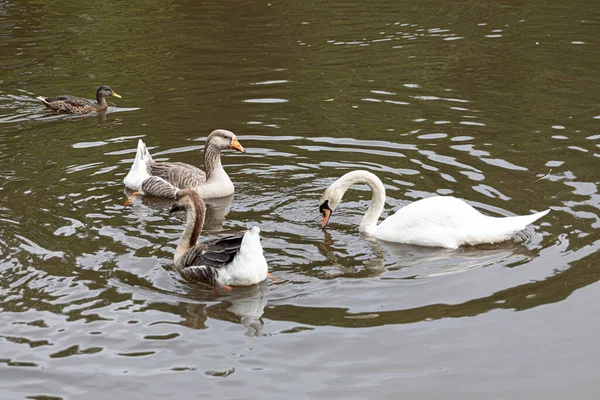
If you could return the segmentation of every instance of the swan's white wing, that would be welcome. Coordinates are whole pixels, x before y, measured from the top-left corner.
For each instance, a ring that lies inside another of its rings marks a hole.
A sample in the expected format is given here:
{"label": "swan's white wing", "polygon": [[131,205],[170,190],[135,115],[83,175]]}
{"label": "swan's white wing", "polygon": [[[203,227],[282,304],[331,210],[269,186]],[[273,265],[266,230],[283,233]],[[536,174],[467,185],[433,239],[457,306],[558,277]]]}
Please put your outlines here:
{"label": "swan's white wing", "polygon": [[402,208],[382,222],[375,230],[375,236],[380,239],[393,242],[451,248],[456,248],[461,245],[466,244],[494,243],[508,240],[516,232],[523,229],[529,224],[545,215],[548,211],[526,216],[506,217],[500,218],[485,216],[462,200],[448,196],[437,196],[414,202]]}

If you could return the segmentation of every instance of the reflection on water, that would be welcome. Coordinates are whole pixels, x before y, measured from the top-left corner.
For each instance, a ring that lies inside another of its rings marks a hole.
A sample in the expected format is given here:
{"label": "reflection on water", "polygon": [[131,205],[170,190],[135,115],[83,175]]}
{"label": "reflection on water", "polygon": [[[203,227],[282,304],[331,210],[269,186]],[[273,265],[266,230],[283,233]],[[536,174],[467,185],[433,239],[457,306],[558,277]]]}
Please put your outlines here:
{"label": "reflection on water", "polygon": [[241,323],[246,329],[245,336],[261,336],[263,325],[262,317],[267,302],[266,295],[269,287],[265,281],[258,285],[240,288],[214,290],[200,285],[189,285],[185,294],[185,302],[182,325],[188,327],[196,329],[207,329],[206,322],[208,318]]}
{"label": "reflection on water", "polygon": [[[46,2],[0,2],[0,162],[0,390],[5,398],[77,398],[95,393],[122,398],[188,397],[209,391],[213,398],[239,398],[242,393],[316,398],[395,397],[400,391],[423,397],[480,398],[482,393],[499,397],[550,397],[595,391],[593,357],[599,256],[598,134],[596,22],[593,3],[458,4],[383,1],[368,7],[358,1],[259,3],[246,1],[121,4],[72,2],[59,9]],[[275,278],[255,287],[223,291],[184,283],[171,264],[184,224],[180,216],[168,217],[167,204],[145,196],[124,208],[123,182],[141,137],[163,158],[197,165],[206,134],[218,126],[236,132],[247,154],[223,154],[223,164],[235,185],[234,196],[207,203],[205,239],[259,225],[265,254]],[[338,177],[352,169],[366,169],[380,176],[388,195],[383,218],[409,202],[437,194],[459,196],[487,215],[504,216],[552,208],[545,218],[506,243],[449,250],[412,247],[370,240],[355,229],[372,197],[366,185],[347,193],[334,223],[324,232],[319,225],[318,196]],[[80,116],[49,114],[34,96],[46,93],[83,93],[108,81],[125,97],[104,113]]]}
{"label": "reflection on water", "polygon": [[[230,205],[233,199],[233,195],[232,195],[220,198],[205,199],[205,217],[202,231],[205,233],[208,232],[217,232],[223,230],[223,225]],[[163,198],[148,195],[140,196],[143,206],[158,210],[162,210],[164,215],[167,216],[169,208],[174,204],[173,199]],[[144,209],[138,209],[137,205],[133,205],[133,213],[142,216],[144,215]],[[135,192],[127,188],[124,188],[124,193],[127,199]]]}

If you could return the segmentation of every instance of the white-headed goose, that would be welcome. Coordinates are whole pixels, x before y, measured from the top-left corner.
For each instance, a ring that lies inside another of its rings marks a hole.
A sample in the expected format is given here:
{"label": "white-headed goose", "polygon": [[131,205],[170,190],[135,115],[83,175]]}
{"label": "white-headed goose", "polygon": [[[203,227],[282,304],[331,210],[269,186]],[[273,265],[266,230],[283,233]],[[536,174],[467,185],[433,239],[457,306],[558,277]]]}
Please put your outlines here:
{"label": "white-headed goose", "polygon": [[233,183],[223,168],[221,161],[221,151],[229,149],[245,152],[243,148],[237,139],[235,134],[227,130],[217,129],[208,136],[204,150],[204,165],[206,172],[192,165],[180,162],[157,162],[153,160],[144,142],[140,139],[138,143],[137,153],[130,171],[124,179],[125,186],[135,191],[126,204],[130,203],[137,194],[145,194],[158,197],[175,198],[175,193],[180,189],[194,189],[204,198],[219,198],[233,194],[234,190]]}

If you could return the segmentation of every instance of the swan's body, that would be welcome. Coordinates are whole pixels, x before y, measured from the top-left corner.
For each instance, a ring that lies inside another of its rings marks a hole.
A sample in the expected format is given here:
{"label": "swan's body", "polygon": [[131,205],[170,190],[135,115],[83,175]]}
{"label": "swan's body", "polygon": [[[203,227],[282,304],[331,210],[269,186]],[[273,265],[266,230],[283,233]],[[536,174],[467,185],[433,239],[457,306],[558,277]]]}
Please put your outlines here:
{"label": "swan's body", "polygon": [[229,236],[196,244],[202,229],[204,218],[204,202],[198,193],[193,190],[180,190],[176,196],[176,202],[171,209],[171,212],[183,210],[187,213],[186,226],[174,255],[174,264],[179,273],[187,280],[219,286],[247,286],[256,284],[266,279],[268,271],[268,267],[260,241],[260,231],[258,227]]}
{"label": "swan's body", "polygon": [[109,107],[106,101],[106,97],[111,97],[121,98],[121,96],[116,93],[108,86],[102,86],[97,89],[96,98],[96,102],[84,98],[65,95],[48,98],[42,96],[38,96],[37,99],[43,102],[46,107],[54,111],[65,113],[80,114],[84,114],[106,110]]}
{"label": "swan's body", "polygon": [[206,172],[192,165],[179,162],[157,162],[153,160],[144,142],[140,139],[133,164],[128,174],[124,179],[125,186],[140,193],[160,197],[174,198],[179,189],[194,189],[204,198],[218,198],[231,195],[234,191],[233,183],[223,168],[220,160],[221,150],[232,149],[244,152],[236,137],[232,132],[218,129],[214,131],[208,136],[204,152],[204,161]]}
{"label": "swan's body", "polygon": [[385,200],[385,189],[382,182],[373,173],[358,170],[347,173],[331,185],[322,196],[320,202],[320,209],[323,214],[323,228],[327,223],[331,212],[336,208],[347,189],[352,185],[358,183],[365,183],[370,186],[373,192],[372,202],[359,227],[360,231],[374,236],[379,239],[392,242],[435,247],[456,248],[462,245],[473,245],[485,243],[495,243],[509,240],[514,234],[548,213],[549,210],[525,216],[503,217],[490,217],[484,215],[462,200],[449,196],[436,196],[416,201],[402,208],[377,225],[378,220],[384,208]]}

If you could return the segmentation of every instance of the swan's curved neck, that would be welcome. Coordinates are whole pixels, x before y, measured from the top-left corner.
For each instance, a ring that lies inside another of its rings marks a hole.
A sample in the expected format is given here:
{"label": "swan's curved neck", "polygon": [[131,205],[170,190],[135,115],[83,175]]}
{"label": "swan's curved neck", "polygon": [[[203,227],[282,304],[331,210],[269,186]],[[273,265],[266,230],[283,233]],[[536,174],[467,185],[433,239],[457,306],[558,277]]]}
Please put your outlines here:
{"label": "swan's curved neck", "polygon": [[341,177],[336,183],[342,196],[352,184],[365,183],[372,189],[372,201],[361,222],[359,229],[362,232],[369,234],[373,234],[377,225],[379,217],[383,211],[386,197],[384,185],[377,176],[367,171],[360,170],[350,172]]}
{"label": "swan's curved neck", "polygon": [[197,242],[201,233],[204,221],[204,216],[205,208],[203,203],[196,203],[187,210],[186,221],[186,226],[182,235],[174,256],[176,266],[178,264],[178,260],[192,247],[197,244]]}
{"label": "swan's curved neck", "polygon": [[209,142],[206,146],[204,152],[204,163],[207,181],[219,171],[224,171],[221,162],[221,150],[214,144]]}

